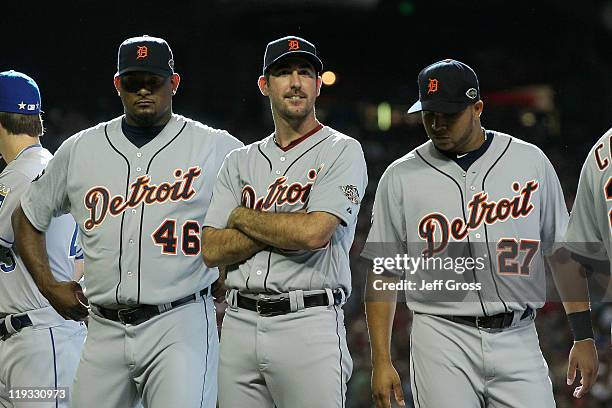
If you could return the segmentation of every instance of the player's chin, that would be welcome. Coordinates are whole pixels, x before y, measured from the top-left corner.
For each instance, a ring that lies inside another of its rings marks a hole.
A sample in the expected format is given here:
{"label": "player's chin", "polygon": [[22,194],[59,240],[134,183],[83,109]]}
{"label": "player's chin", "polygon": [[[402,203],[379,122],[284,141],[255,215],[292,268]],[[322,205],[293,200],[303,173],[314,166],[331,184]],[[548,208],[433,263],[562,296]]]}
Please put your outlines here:
{"label": "player's chin", "polygon": [[133,118],[140,126],[144,127],[148,127],[153,126],[156,122],[158,118],[157,112],[152,109],[139,109],[134,113]]}
{"label": "player's chin", "polygon": [[302,119],[308,116],[308,110],[303,107],[290,107],[286,109],[285,110],[285,116],[290,119]]}
{"label": "player's chin", "polygon": [[453,149],[454,145],[454,144],[450,139],[446,138],[432,138],[433,143],[436,148],[442,151],[449,151],[449,152]]}

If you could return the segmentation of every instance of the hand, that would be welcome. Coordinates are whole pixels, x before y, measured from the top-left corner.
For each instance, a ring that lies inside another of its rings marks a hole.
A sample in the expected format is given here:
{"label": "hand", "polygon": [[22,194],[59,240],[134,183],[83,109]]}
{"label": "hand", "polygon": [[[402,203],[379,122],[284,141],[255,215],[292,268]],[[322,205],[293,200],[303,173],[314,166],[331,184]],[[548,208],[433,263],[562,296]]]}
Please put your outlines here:
{"label": "hand", "polygon": [[580,382],[582,384],[574,389],[573,396],[576,398],[580,398],[588,392],[595,382],[598,374],[598,363],[599,363],[594,341],[591,339],[584,340],[575,342],[570,351],[568,361],[567,384],[572,386],[576,377],[576,370],[580,371],[581,378]]}
{"label": "hand", "polygon": [[48,300],[53,308],[63,317],[68,320],[83,321],[88,315],[88,308],[82,304],[85,300],[81,286],[77,282],[71,281],[65,282],[57,282],[49,286],[45,292],[45,296]]}
{"label": "hand", "polygon": [[373,369],[371,383],[373,399],[375,403],[376,408],[391,408],[391,400],[390,402],[391,393],[393,393],[395,399],[400,407],[404,407],[405,405],[401,381],[398,373],[391,363],[379,364],[374,366]]}
{"label": "hand", "polygon": [[221,303],[225,301],[225,299],[227,288],[225,285],[225,272],[220,269],[220,273],[219,277],[212,285],[212,295],[217,303]]}

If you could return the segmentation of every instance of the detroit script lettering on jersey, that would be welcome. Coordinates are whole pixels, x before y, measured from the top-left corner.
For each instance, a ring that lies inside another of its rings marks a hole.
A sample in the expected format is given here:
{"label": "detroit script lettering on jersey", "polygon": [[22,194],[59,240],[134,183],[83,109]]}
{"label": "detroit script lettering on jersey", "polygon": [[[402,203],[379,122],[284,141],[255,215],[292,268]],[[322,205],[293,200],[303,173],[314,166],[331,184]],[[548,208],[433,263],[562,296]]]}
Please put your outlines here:
{"label": "detroit script lettering on jersey", "polygon": [[245,185],[242,190],[241,203],[245,207],[253,209],[266,211],[271,208],[275,204],[280,207],[286,204],[292,205],[299,202],[306,203],[312,187],[317,175],[317,171],[313,169],[309,169],[307,176],[309,181],[304,184],[297,182],[287,185],[287,179],[285,176],[279,177],[271,184],[268,186],[267,195],[258,198],[255,189],[250,185]]}
{"label": "detroit script lettering on jersey", "polygon": [[146,175],[140,176],[131,184],[128,197],[117,195],[111,198],[111,194],[106,187],[98,186],[91,188],[84,197],[84,203],[89,212],[89,216],[83,225],[87,231],[103,223],[107,215],[118,216],[128,209],[137,207],[143,203],[147,205],[165,202],[169,200],[175,202],[188,200],[196,194],[193,184],[195,180],[201,175],[202,171],[200,167],[196,166],[184,171],[178,168],[173,172],[176,180],[172,183],[164,182],[157,185],[151,183],[151,178]]}
{"label": "detroit script lettering on jersey", "polygon": [[[504,198],[497,201],[487,201],[488,193],[480,192],[474,195],[468,204],[469,212],[467,224],[463,217],[456,217],[451,221],[442,213],[431,213],[423,217],[419,223],[419,237],[427,243],[427,249],[423,252],[423,256],[431,256],[436,253],[443,251],[447,245],[451,237],[457,241],[462,241],[470,231],[477,229],[484,223],[490,225],[500,221],[504,221],[510,217],[516,219],[529,216],[534,207],[531,201],[533,193],[539,189],[538,181],[530,180],[522,189],[517,181],[512,184],[512,190],[518,193],[510,199]],[[439,239],[435,241],[438,234]]]}

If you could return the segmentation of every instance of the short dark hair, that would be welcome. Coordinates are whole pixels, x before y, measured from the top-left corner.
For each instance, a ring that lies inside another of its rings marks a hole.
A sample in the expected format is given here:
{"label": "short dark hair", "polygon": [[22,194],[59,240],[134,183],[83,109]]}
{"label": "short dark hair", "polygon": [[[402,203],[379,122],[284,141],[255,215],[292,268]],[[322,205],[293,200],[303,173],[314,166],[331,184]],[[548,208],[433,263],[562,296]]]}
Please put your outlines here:
{"label": "short dark hair", "polygon": [[26,134],[33,137],[38,137],[44,135],[44,130],[42,118],[40,114],[36,115],[29,115],[5,112],[0,112],[0,124],[11,134]]}

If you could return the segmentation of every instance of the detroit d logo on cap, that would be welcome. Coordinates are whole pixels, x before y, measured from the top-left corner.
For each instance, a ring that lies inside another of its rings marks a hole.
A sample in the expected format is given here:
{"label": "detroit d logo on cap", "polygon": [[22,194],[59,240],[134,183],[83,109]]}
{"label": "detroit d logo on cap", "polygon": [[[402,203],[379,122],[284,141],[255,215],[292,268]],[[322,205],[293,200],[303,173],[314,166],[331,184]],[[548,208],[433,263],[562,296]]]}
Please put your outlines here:
{"label": "detroit d logo on cap", "polygon": [[137,59],[143,59],[148,57],[148,47],[146,46],[138,46],[137,49]]}
{"label": "detroit d logo on cap", "polygon": [[289,50],[299,50],[299,41],[297,40],[289,40],[288,42]]}
{"label": "detroit d logo on cap", "polygon": [[428,95],[432,93],[434,93],[438,91],[438,80],[436,79],[430,79],[432,78],[428,79],[428,88],[427,93]]}

